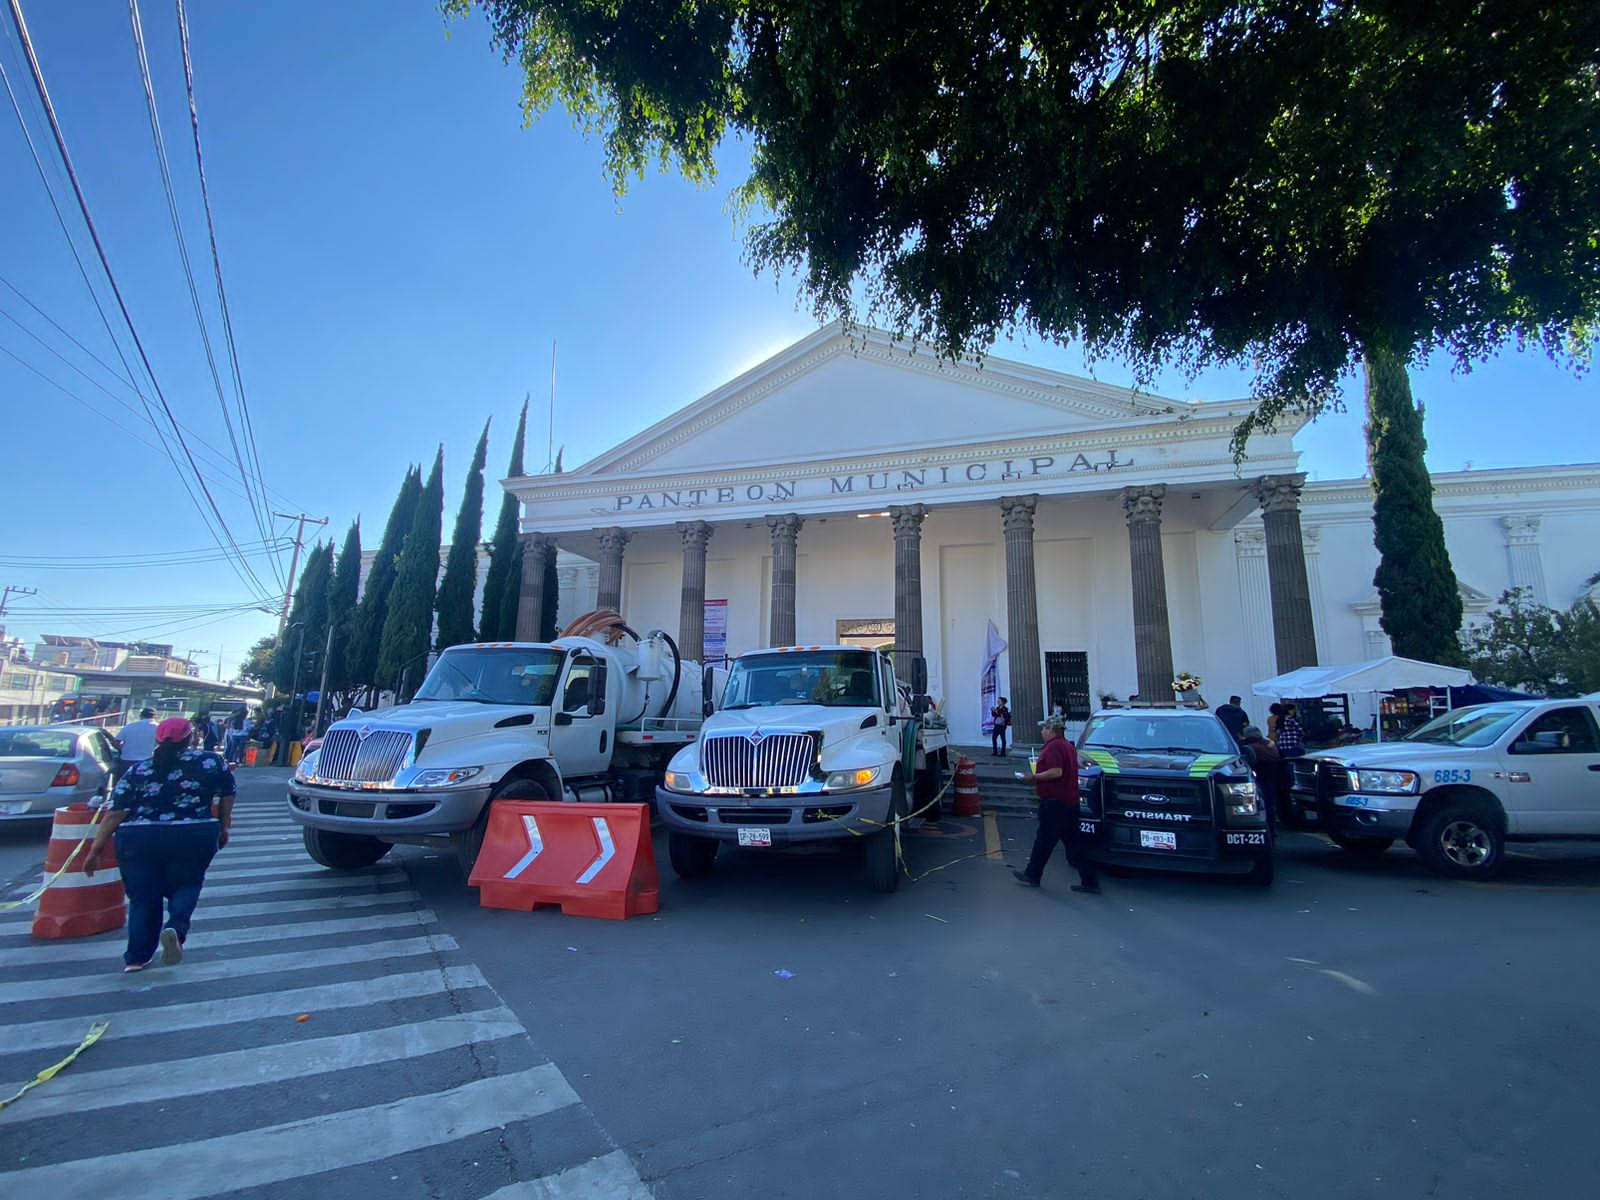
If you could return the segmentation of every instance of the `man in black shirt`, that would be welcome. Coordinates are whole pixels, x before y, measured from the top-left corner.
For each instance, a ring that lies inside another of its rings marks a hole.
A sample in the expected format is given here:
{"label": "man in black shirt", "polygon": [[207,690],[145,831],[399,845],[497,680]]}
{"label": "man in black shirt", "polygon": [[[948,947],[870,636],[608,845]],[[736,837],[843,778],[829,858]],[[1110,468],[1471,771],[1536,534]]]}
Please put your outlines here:
{"label": "man in black shirt", "polygon": [[1215,713],[1237,743],[1241,740],[1242,731],[1249,722],[1247,714],[1241,705],[1241,696],[1231,695],[1227,703],[1217,706]]}

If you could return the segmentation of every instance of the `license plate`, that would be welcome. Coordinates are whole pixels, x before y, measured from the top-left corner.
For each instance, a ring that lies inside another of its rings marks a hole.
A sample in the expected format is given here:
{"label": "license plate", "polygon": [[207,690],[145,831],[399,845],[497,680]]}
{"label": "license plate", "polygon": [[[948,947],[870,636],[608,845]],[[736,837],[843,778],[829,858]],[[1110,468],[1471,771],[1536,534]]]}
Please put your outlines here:
{"label": "license plate", "polygon": [[738,845],[745,847],[770,847],[772,843],[771,828],[759,827],[740,827],[737,832]]}
{"label": "license plate", "polygon": [[28,801],[11,801],[9,802],[0,802],[0,815],[19,815],[28,812],[32,804]]}
{"label": "license plate", "polygon": [[1150,849],[1177,850],[1177,839],[1176,832],[1162,831],[1140,830],[1140,837],[1141,847]]}

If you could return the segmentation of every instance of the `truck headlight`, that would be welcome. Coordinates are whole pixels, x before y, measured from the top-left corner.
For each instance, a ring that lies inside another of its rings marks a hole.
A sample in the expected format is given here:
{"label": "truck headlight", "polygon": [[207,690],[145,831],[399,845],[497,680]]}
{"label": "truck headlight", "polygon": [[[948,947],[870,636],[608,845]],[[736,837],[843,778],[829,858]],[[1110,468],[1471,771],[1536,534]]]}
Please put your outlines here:
{"label": "truck headlight", "polygon": [[312,751],[301,758],[295,769],[293,779],[298,782],[304,782],[315,776],[316,768],[320,754],[320,749]]}
{"label": "truck headlight", "polygon": [[482,772],[482,767],[475,766],[461,768],[424,770],[414,777],[411,786],[418,788],[447,788],[460,786],[472,780]]}
{"label": "truck headlight", "polygon": [[827,778],[825,786],[830,790],[841,790],[867,787],[877,783],[885,768],[875,767],[833,772]]}
{"label": "truck headlight", "polygon": [[684,772],[668,770],[664,776],[664,785],[667,790],[686,793],[694,791],[690,775]]}
{"label": "truck headlight", "polygon": [[1348,774],[1351,791],[1361,793],[1394,794],[1414,794],[1418,791],[1419,779],[1418,773],[1401,770],[1383,770],[1350,768]]}
{"label": "truck headlight", "polygon": [[1252,816],[1260,812],[1256,784],[1252,780],[1222,781],[1219,786],[1226,805],[1228,814],[1232,816]]}

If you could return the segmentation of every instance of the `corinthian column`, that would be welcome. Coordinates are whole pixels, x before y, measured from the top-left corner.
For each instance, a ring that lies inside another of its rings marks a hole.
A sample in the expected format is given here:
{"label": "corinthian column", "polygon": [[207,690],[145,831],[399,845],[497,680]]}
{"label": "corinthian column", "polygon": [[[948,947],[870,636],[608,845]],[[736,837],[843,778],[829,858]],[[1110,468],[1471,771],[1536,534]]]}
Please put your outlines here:
{"label": "corinthian column", "polygon": [[705,583],[707,546],[714,528],[704,520],[678,523],[682,546],[682,581],[680,613],[679,651],[684,660],[702,663],[704,652]]}
{"label": "corinthian column", "polygon": [[617,527],[596,529],[601,551],[596,605],[598,609],[608,609],[620,612],[621,606],[623,552],[632,535],[630,531]]}
{"label": "corinthian column", "polygon": [[1299,507],[1300,497],[1306,478],[1304,474],[1264,476],[1257,483],[1257,496],[1263,513],[1277,670],[1279,675],[1301,667],[1317,665],[1316,640]]}
{"label": "corinthian column", "polygon": [[1123,488],[1123,500],[1129,534],[1132,575],[1132,590],[1138,693],[1142,701],[1161,700],[1170,697],[1174,675],[1161,534],[1162,505],[1166,491],[1166,485]]}
{"label": "corinthian column", "polygon": [[521,536],[523,556],[514,634],[516,641],[539,641],[546,615],[544,611],[544,579],[549,557],[555,553],[556,546],[546,534],[530,533]]}
{"label": "corinthian column", "polygon": [[921,531],[928,507],[918,504],[891,506],[888,511],[893,525],[895,580],[895,663],[897,677],[910,681],[912,660],[923,653],[921,570]]}
{"label": "corinthian column", "polygon": [[769,646],[794,645],[796,638],[796,540],[804,520],[796,513],[767,516],[772,542],[772,566]]}
{"label": "corinthian column", "polygon": [[1039,741],[1038,723],[1043,717],[1043,687],[1038,622],[1037,588],[1033,536],[1037,494],[1000,498],[1005,539],[1007,597],[1010,706],[1018,733],[1015,738],[1026,743]]}

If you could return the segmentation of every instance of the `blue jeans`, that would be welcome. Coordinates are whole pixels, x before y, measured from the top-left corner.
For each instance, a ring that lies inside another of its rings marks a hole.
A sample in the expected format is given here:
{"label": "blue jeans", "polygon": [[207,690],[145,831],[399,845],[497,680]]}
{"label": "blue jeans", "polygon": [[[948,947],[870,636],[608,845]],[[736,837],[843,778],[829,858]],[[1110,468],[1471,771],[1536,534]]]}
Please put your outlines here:
{"label": "blue jeans", "polygon": [[115,851],[128,901],[128,940],[124,958],[126,965],[149,963],[157,951],[166,907],[166,924],[176,931],[181,941],[186,939],[208,865],[217,851],[221,824],[216,820],[167,824],[124,824],[115,831]]}

